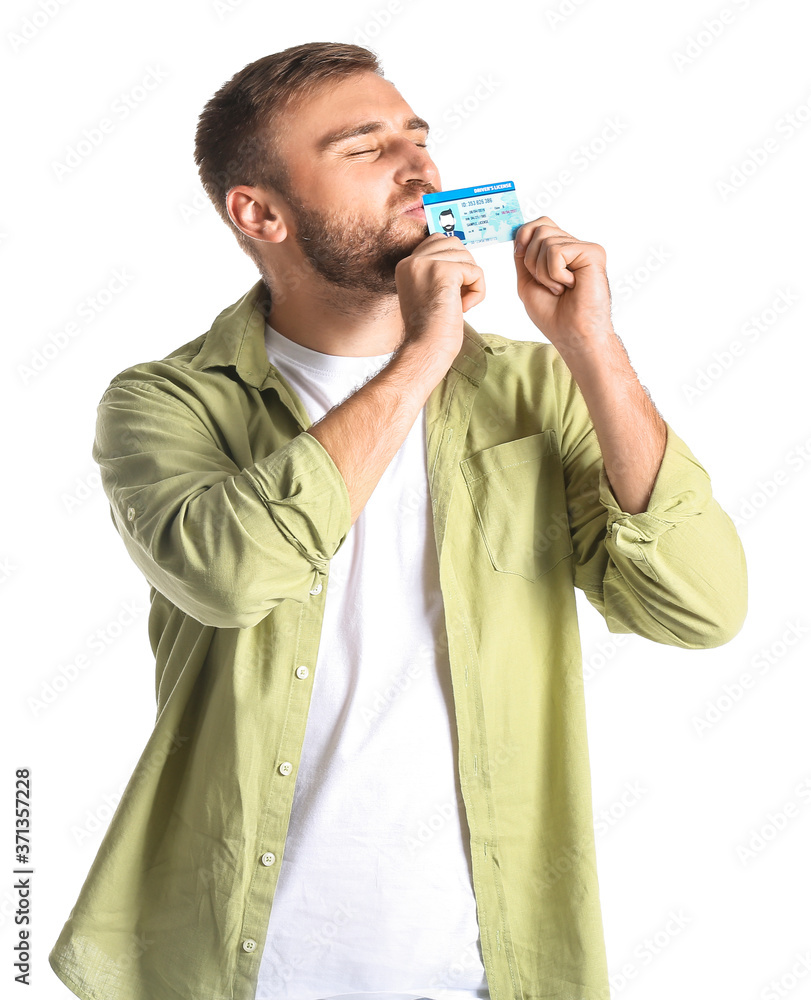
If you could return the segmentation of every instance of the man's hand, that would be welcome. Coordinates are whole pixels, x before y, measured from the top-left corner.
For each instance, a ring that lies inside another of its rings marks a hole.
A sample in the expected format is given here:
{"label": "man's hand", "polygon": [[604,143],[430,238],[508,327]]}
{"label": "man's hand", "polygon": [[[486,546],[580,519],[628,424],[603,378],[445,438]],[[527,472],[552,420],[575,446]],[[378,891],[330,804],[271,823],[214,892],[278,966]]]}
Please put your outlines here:
{"label": "man's hand", "polygon": [[397,264],[395,278],[405,330],[404,343],[413,342],[421,344],[427,355],[445,374],[461,348],[463,336],[463,313],[485,298],[485,285],[483,272],[459,238],[436,233],[431,235],[415,248],[412,254]]}
{"label": "man's hand", "polygon": [[578,240],[562,230],[546,215],[521,226],[516,233],[514,243],[519,296],[530,318],[565,358],[573,351],[587,350],[611,332],[610,295],[605,266],[606,254],[602,246]]}

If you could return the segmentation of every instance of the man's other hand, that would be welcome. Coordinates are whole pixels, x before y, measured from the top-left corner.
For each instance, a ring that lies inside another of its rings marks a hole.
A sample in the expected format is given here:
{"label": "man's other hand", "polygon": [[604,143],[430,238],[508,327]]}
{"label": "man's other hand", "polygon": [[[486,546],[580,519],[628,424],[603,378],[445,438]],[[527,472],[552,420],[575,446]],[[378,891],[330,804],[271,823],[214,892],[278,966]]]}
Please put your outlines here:
{"label": "man's other hand", "polygon": [[578,240],[558,227],[549,217],[544,216],[521,225],[515,234],[514,249],[518,294],[530,318],[565,358],[573,352],[588,350],[611,332],[610,293],[606,271],[606,253],[602,246]]}

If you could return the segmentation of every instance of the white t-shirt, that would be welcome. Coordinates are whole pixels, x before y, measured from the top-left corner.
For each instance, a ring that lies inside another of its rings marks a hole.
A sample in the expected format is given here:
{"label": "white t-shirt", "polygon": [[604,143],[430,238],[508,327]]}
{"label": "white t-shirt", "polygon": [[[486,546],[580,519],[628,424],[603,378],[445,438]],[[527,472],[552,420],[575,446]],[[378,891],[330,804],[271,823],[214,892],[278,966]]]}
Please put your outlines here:
{"label": "white t-shirt", "polygon": [[[469,835],[459,783],[452,689],[427,476],[424,406],[330,565],[322,636],[312,681],[313,691],[284,855],[260,968],[256,1000],[408,1000],[419,997],[476,1000],[488,997],[471,874]],[[327,355],[304,347],[266,326],[267,356],[297,392],[314,423],[385,366],[393,356],[357,357]]]}

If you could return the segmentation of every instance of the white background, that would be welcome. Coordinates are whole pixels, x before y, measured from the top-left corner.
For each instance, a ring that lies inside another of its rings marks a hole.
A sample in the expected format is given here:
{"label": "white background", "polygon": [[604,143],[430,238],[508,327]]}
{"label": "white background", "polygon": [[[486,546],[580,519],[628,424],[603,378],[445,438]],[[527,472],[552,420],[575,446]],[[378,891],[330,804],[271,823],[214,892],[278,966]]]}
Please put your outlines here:
{"label": "white background", "polygon": [[[192,157],[195,120],[208,97],[248,61],[304,40],[369,43],[412,108],[446,136],[432,148],[446,188],[514,179],[528,218],[547,213],[563,230],[606,247],[616,328],[659,409],[710,472],[716,497],[739,524],[750,573],[750,612],[741,634],[719,650],[685,651],[608,633],[600,616],[583,601],[581,615],[601,897],[614,998],[811,998],[809,670],[808,497],[811,450],[808,253],[811,80],[808,71],[809,12],[801,1],[653,4],[640,0],[485,4],[407,0],[273,4],[258,0],[120,4],[90,0],[32,0],[3,7],[3,202],[0,217],[6,359],[2,374],[5,475],[1,579],[4,622],[3,777],[6,782],[0,908],[2,994],[49,1000],[71,996],[47,966],[47,956],[88,872],[117,798],[141,754],[154,720],[154,662],[146,639],[148,587],[115,533],[91,455],[97,401],[112,376],[132,363],[159,358],[207,330],[216,313],[246,292],[259,276],[202,194]],[[34,967],[30,990],[12,983],[12,769],[24,766],[33,769]],[[488,298],[466,316],[479,331],[541,340],[517,299],[508,244],[475,253],[487,276]],[[115,127],[68,172],[58,167],[105,116]],[[124,95],[134,106],[125,119],[115,117]],[[695,723],[716,711],[701,735]],[[553,186],[567,168],[570,183]]]}

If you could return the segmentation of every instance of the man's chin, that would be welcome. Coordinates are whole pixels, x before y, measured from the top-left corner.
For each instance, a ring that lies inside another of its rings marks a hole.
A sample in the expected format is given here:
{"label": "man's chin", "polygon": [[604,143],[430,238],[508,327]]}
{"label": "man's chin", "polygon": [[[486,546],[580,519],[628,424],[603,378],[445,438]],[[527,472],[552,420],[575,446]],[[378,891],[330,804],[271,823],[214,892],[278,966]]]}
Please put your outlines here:
{"label": "man's chin", "polygon": [[398,241],[398,245],[403,251],[403,258],[410,256],[417,247],[430,235],[427,224],[418,219],[411,217],[401,217],[404,218],[409,218],[411,222],[418,224],[412,227],[409,223],[408,229],[413,231],[406,235],[404,235],[402,240]]}

